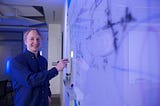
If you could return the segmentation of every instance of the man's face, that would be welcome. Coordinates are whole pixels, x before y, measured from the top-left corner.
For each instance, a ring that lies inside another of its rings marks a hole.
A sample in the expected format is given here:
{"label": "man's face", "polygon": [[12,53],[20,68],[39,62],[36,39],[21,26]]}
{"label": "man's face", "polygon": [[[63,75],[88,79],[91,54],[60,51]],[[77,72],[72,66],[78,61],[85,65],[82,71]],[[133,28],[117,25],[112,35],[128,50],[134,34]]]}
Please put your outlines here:
{"label": "man's face", "polygon": [[40,47],[41,39],[41,37],[36,30],[31,30],[28,34],[26,38],[24,43],[25,43],[27,47],[27,51],[28,49],[29,51],[34,53],[37,52]]}

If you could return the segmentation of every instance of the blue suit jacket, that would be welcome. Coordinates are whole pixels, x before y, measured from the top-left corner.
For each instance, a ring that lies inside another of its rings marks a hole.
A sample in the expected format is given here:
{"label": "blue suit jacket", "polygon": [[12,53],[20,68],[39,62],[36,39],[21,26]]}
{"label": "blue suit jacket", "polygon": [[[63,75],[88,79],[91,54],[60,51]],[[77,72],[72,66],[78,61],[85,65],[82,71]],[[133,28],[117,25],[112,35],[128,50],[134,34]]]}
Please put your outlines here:
{"label": "blue suit jacket", "polygon": [[48,71],[47,70],[47,60],[43,57],[38,54],[38,57],[35,57],[35,55],[29,51],[27,50],[13,59],[12,58],[11,65],[11,70],[12,78],[14,93],[14,105],[17,106],[48,106],[48,96],[51,96],[51,94],[49,86],[49,80],[59,74],[56,68],[53,68]]}

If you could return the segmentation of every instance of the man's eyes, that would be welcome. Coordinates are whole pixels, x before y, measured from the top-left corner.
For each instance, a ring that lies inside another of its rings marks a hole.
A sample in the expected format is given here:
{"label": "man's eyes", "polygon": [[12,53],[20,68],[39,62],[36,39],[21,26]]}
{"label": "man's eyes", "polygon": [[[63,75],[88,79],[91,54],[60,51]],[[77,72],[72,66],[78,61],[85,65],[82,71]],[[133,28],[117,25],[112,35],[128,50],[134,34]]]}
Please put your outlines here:
{"label": "man's eyes", "polygon": [[40,41],[40,39],[38,38],[32,38],[29,40],[33,40]]}

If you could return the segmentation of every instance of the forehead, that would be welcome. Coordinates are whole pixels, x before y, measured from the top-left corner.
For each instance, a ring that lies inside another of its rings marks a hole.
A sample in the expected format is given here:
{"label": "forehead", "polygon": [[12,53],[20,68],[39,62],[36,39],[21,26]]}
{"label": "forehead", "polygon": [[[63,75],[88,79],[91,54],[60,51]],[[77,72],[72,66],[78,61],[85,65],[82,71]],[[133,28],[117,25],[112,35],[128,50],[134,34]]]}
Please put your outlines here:
{"label": "forehead", "polygon": [[30,35],[36,35],[40,36],[39,32],[36,30],[32,30],[27,34]]}
{"label": "forehead", "polygon": [[41,37],[40,33],[36,30],[30,30],[27,35],[26,37]]}

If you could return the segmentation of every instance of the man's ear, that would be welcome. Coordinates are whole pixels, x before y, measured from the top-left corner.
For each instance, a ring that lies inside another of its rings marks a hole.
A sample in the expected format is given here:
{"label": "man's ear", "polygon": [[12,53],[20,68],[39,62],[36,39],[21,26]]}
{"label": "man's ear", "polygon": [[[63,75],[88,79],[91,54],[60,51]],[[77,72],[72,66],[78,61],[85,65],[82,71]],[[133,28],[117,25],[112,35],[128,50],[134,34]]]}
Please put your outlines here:
{"label": "man's ear", "polygon": [[27,45],[27,41],[25,40],[24,39],[24,44]]}

